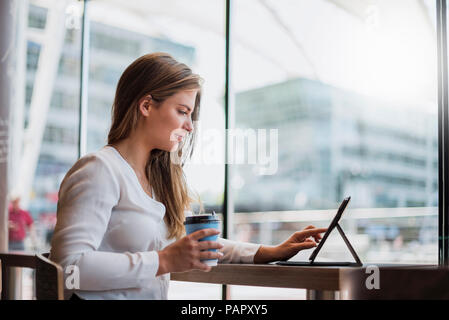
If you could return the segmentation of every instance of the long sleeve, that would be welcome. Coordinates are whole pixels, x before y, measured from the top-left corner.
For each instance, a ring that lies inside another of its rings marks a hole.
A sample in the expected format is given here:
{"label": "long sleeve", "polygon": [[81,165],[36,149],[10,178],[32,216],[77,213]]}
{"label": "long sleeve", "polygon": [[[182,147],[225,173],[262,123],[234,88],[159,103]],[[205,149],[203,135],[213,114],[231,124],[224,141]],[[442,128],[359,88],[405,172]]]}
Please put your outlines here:
{"label": "long sleeve", "polygon": [[219,259],[219,263],[254,263],[254,257],[261,245],[259,244],[250,243],[234,241],[226,239],[220,238],[219,237],[218,242],[225,246],[219,251],[223,253],[223,258]]}
{"label": "long sleeve", "polygon": [[95,155],[82,157],[67,174],[60,187],[57,214],[57,223],[52,241],[52,245],[50,259],[60,264],[64,269],[71,265],[77,266],[79,271],[80,290],[109,290],[141,287],[155,279],[159,264],[157,251],[138,252],[134,253],[127,252],[119,253],[114,252],[98,251],[110,221],[112,210],[119,200],[121,195],[119,182],[107,162],[100,157]]}

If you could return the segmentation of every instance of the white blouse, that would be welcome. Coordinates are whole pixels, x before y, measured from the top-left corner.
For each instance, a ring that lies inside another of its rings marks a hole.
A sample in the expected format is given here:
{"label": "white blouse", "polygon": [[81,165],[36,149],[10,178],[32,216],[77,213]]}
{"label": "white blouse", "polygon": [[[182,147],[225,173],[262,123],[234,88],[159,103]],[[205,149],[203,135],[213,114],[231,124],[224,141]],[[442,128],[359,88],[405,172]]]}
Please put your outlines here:
{"label": "white blouse", "polygon": [[[165,214],[165,206],[148,195],[142,188],[134,171],[116,149],[110,146],[104,146],[101,150],[87,155],[78,160],[66,175],[60,186],[57,210],[57,222],[51,244],[50,259],[64,267],[64,293],[66,300],[74,293],[85,299],[167,299],[170,274],[156,276],[159,265],[158,252],[175,240],[167,238],[167,229],[163,218]],[[249,243],[237,242],[219,238],[219,242],[225,246],[220,251],[225,255],[218,261],[222,263],[253,263],[253,257],[261,245]],[[79,289],[69,289],[66,282],[72,287],[76,284],[74,269],[75,265],[79,271]]]}

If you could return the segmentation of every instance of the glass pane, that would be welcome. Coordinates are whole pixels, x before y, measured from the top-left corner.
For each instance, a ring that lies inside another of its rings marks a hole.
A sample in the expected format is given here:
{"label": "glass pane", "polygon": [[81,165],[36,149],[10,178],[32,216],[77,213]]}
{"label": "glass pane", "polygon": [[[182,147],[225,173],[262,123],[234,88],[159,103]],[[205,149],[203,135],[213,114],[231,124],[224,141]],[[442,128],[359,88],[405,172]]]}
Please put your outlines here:
{"label": "glass pane", "polygon": [[[63,4],[58,1],[41,2],[37,1],[30,1],[28,8],[24,5],[18,6],[17,15],[21,17],[27,15],[27,19],[18,20],[18,24],[24,28],[17,36],[18,57],[16,82],[17,98],[12,114],[14,131],[11,154],[12,193],[20,195],[22,208],[29,210],[35,221],[36,241],[29,237],[25,239],[25,250],[45,252],[49,250],[49,242],[56,218],[57,195],[62,178],[77,159],[78,151],[78,126],[80,46],[80,18],[82,14],[82,5],[76,1],[70,1]],[[19,99],[21,91],[23,99]]]}
{"label": "glass pane", "polygon": [[[223,99],[224,77],[224,2],[218,0],[196,1],[194,5],[170,1],[160,2],[146,2],[135,0],[112,4],[108,1],[94,1],[89,4],[90,26],[90,42],[88,113],[88,137],[87,146],[88,152],[96,151],[107,143],[107,136],[110,125],[110,116],[117,83],[122,73],[131,62],[142,55],[153,52],[167,52],[179,61],[188,65],[205,80],[202,96],[202,102],[198,142],[193,160],[185,167],[185,173],[190,187],[197,192],[205,204],[205,211],[215,210],[218,214],[221,210],[224,181],[224,168],[223,159],[207,161],[211,147],[222,151],[224,147],[222,140],[210,141],[210,135],[224,136],[224,116]],[[174,289],[169,291],[170,299],[193,299],[188,293],[200,288],[198,298],[209,299],[221,299],[221,285],[204,285],[184,283],[173,283]]]}
{"label": "glass pane", "polygon": [[[290,234],[311,224],[320,227],[327,227],[339,204],[345,196],[351,195],[352,200],[342,222],[342,226],[363,262],[437,263],[438,209],[437,79],[435,1],[378,1],[336,0],[298,1],[283,0],[279,1],[234,1],[233,28],[234,32],[232,81],[235,92],[235,126],[243,131],[235,133],[232,185],[235,199],[234,238],[274,245],[284,241]],[[352,261],[352,257],[336,231],[323,248],[318,260]],[[311,250],[298,253],[293,259],[307,261]]]}
{"label": "glass pane", "polygon": [[[31,1],[17,3],[14,8],[16,17],[16,31],[15,45],[16,53],[15,72],[13,80],[14,98],[11,114],[10,177],[10,194],[11,198],[20,197],[19,207],[29,212],[34,222],[31,226],[25,228],[25,239],[20,231],[19,223],[11,217],[18,210],[11,202],[10,217],[9,242],[11,251],[49,252],[51,237],[56,220],[56,210],[59,186],[66,173],[78,158],[78,115],[80,83],[80,19],[82,15],[82,4],[78,1]],[[22,298],[29,299],[33,297],[32,277],[34,273],[26,271],[24,275]]]}

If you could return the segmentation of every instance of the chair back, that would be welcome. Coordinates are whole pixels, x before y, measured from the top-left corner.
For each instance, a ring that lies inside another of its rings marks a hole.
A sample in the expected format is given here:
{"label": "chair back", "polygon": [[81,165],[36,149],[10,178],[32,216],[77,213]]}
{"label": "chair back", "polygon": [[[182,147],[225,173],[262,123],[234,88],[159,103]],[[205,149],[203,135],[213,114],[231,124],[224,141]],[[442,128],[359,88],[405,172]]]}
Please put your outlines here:
{"label": "chair back", "polygon": [[36,276],[35,280],[36,286],[36,300],[64,300],[63,281],[63,270],[61,266],[51,261],[47,258],[40,254],[36,254]]}
{"label": "chair back", "polygon": [[63,270],[61,266],[51,261],[43,255],[39,254],[35,255],[31,255],[22,253],[0,253],[1,267],[1,299],[6,300],[10,299],[10,294],[11,268],[30,268],[35,270],[35,277],[36,299],[39,300],[64,300],[63,289]]}

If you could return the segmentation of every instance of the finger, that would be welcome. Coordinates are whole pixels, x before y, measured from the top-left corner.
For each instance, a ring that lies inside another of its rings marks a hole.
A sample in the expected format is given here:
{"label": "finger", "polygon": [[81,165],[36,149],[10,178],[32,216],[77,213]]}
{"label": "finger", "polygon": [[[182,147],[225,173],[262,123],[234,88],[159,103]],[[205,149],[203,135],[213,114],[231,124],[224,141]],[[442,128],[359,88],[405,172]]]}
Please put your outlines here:
{"label": "finger", "polygon": [[302,239],[317,235],[321,233],[323,233],[327,231],[327,228],[313,228],[315,229],[310,229],[304,230],[298,233],[298,236],[304,238]]}
{"label": "finger", "polygon": [[313,229],[303,229],[305,230],[295,232],[293,236],[293,239],[298,242],[302,242],[306,239],[316,235],[320,235],[318,234],[324,232],[328,229],[324,228],[315,228]]}
{"label": "finger", "polygon": [[215,249],[222,249],[223,247],[224,246],[220,243],[215,241],[200,241],[202,242],[198,242],[198,247],[200,250]]}
{"label": "finger", "polygon": [[[321,238],[322,238],[321,234],[319,233],[315,235],[314,236],[314,237]],[[326,230],[328,229],[326,228],[325,228]],[[318,228],[313,228],[316,229]]]}
{"label": "finger", "polygon": [[318,234],[314,235],[310,238],[312,238],[317,242],[319,242],[322,238],[321,234]]}
{"label": "finger", "polygon": [[206,229],[204,229],[196,231],[189,235],[193,240],[198,240],[208,236],[217,235],[221,232],[220,231],[216,229],[210,228]]}
{"label": "finger", "polygon": [[223,255],[221,252],[207,251],[201,251],[199,255],[200,260],[215,259],[219,259],[223,257]]}
{"label": "finger", "polygon": [[296,248],[298,251],[312,248],[316,247],[318,245],[315,242],[311,241],[309,242],[303,242],[296,245]]}
{"label": "finger", "polygon": [[209,272],[211,270],[211,266],[207,265],[207,264],[200,262],[196,263],[193,269],[200,270],[200,271]]}
{"label": "finger", "polygon": [[[308,226],[302,230],[318,229],[314,226],[312,225],[311,225]],[[318,234],[317,237],[321,238],[321,235]]]}

